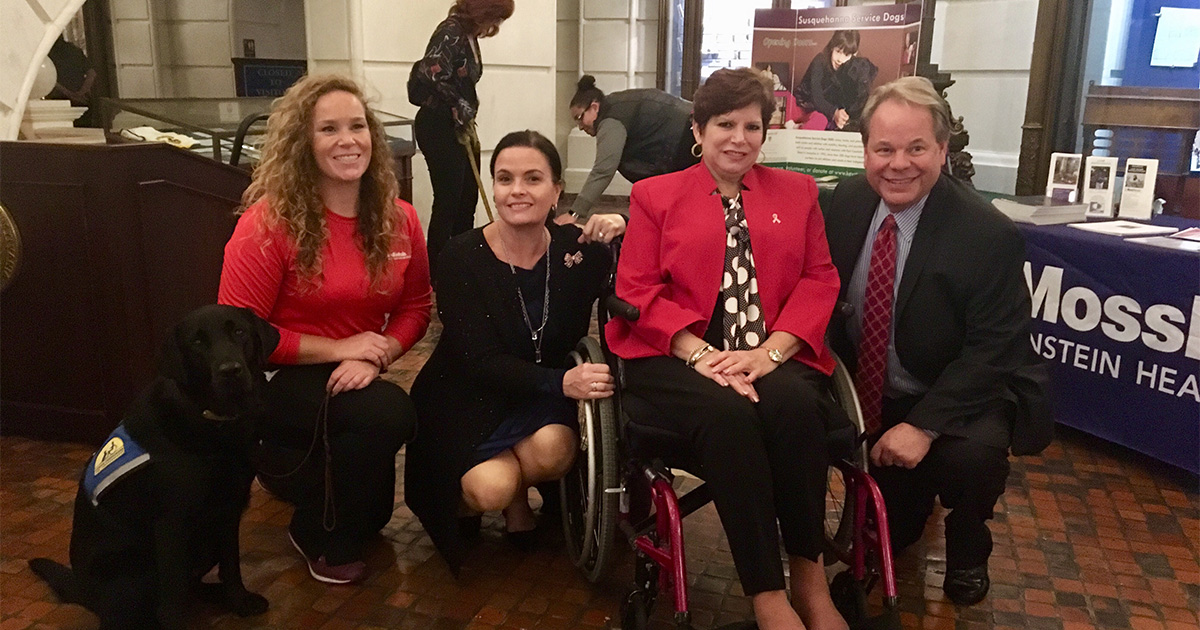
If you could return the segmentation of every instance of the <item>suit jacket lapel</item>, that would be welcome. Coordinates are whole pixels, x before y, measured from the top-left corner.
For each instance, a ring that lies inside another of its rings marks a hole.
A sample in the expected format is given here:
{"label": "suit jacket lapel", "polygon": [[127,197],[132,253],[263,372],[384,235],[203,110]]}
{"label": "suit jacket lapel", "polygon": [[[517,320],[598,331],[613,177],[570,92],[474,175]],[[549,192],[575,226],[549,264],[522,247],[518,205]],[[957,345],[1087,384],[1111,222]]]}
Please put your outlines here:
{"label": "suit jacket lapel", "polygon": [[931,191],[923,209],[904,268],[894,310],[894,317],[898,320],[905,307],[924,266],[932,254],[937,240],[937,232],[948,213],[955,210],[950,205],[950,191],[945,181],[946,175],[942,174]]}
{"label": "suit jacket lapel", "polygon": [[864,242],[872,219],[881,198],[867,185],[864,178],[861,193],[852,197],[845,205],[849,211],[844,219],[847,223],[844,229],[839,231],[843,236],[833,252],[834,262],[842,278],[841,293],[844,297],[849,286],[851,277],[862,249],[872,244]]}

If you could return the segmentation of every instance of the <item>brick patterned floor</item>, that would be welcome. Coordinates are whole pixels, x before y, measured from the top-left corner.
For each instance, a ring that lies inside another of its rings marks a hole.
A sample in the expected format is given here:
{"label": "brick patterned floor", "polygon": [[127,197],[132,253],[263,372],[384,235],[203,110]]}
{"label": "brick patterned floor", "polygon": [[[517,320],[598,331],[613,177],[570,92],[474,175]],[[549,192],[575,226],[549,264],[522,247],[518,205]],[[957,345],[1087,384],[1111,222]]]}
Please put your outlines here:
{"label": "brick patterned floor", "polygon": [[[975,607],[959,608],[945,600],[940,588],[945,565],[940,511],[934,514],[924,540],[897,557],[902,617],[905,628],[960,630],[993,628],[1179,630],[1200,628],[1200,488],[1195,477],[1066,428],[1041,456],[1014,459],[1007,490],[992,526],[997,546],[991,561],[991,597]],[[200,608],[193,626],[231,630],[270,629],[339,630],[389,628],[481,629],[506,628],[610,628],[632,572],[628,553],[602,584],[588,584],[566,560],[562,542],[557,537],[530,554],[520,554],[503,542],[499,518],[485,518],[483,539],[474,550],[458,581],[453,579],[398,492],[394,517],[368,555],[370,578],[358,587],[327,586],[313,580],[285,537],[289,508],[257,487],[242,525],[243,565],[247,586],[270,599],[271,610],[259,618],[241,619],[213,608]],[[78,606],[61,604],[27,568],[27,559],[44,555],[65,563],[77,475],[92,453],[92,446],[0,438],[0,630],[44,629],[83,630],[97,627],[95,618]],[[710,505],[684,521],[695,627],[704,628],[750,617],[750,604],[741,592],[715,512]],[[426,339],[391,368],[386,377],[407,387],[437,341],[439,328],[435,323]],[[656,627],[669,628],[664,605],[655,612]]]}

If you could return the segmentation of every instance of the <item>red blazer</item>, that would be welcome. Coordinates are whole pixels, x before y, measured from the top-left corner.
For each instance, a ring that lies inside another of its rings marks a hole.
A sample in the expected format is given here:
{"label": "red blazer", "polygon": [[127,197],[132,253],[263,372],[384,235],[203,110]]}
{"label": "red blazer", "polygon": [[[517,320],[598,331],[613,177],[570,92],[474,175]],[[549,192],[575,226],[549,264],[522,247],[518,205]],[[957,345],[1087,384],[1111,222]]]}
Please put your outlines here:
{"label": "red blazer", "polygon": [[[701,337],[706,331],[719,294],[724,268],[726,241],[724,211],[715,180],[702,162],[685,170],[640,181],[632,188],[629,221],[618,265],[616,294],[641,310],[636,323],[614,318],[606,327],[606,338],[611,349],[624,359],[670,355],[670,338],[684,328]],[[804,342],[793,358],[830,375],[835,363],[825,344],[825,333],[840,287],[838,274],[831,260],[813,178],[806,175],[755,165],[744,177],[742,199],[755,260],[758,288],[768,334],[779,329],[795,335]]]}

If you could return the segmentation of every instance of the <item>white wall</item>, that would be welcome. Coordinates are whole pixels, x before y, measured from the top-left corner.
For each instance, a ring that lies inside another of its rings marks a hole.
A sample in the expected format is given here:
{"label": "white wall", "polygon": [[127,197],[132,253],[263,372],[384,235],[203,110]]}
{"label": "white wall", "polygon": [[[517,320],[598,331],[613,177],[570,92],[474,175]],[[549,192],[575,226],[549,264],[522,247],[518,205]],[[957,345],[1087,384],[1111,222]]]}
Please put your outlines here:
{"label": "white wall", "polygon": [[256,58],[291,59],[305,59],[307,52],[303,0],[232,0],[232,33],[231,50],[234,56],[243,56],[243,39],[255,40]]}
{"label": "white wall", "polygon": [[974,184],[978,189],[1012,194],[1015,188],[1038,4],[1038,0],[942,0],[937,4],[931,59],[943,72],[949,72],[956,83],[946,91],[955,117],[961,116],[971,138],[966,150],[972,155],[976,173]]}
{"label": "white wall", "polygon": [[208,97],[234,97],[236,93],[231,57],[234,56],[232,48],[230,4],[228,0],[152,0],[152,6],[160,73],[160,96],[177,98]]}
{"label": "white wall", "polygon": [[118,94],[125,98],[152,98],[162,94],[160,66],[160,54],[156,45],[158,32],[154,25],[156,4],[150,0],[113,0],[110,4]]}

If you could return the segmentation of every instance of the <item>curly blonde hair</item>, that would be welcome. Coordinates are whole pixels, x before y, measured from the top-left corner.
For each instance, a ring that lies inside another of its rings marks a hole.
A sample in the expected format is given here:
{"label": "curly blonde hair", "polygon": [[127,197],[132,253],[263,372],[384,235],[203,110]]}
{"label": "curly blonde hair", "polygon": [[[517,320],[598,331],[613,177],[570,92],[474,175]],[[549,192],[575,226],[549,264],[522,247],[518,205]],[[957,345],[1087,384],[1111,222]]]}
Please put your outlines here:
{"label": "curly blonde hair", "polygon": [[261,228],[265,230],[281,226],[297,249],[296,270],[301,279],[318,285],[322,270],[321,250],[330,236],[318,184],[322,176],[313,152],[313,112],[317,101],[326,94],[337,91],[350,93],[363,103],[371,139],[371,159],[360,183],[357,230],[372,288],[378,288],[386,278],[394,233],[402,233],[405,217],[395,203],[399,188],[392,166],[392,158],[382,123],[368,107],[361,88],[352,78],[339,75],[309,75],[301,78],[273,103],[260,161],[242,198],[242,210],[264,199]]}

